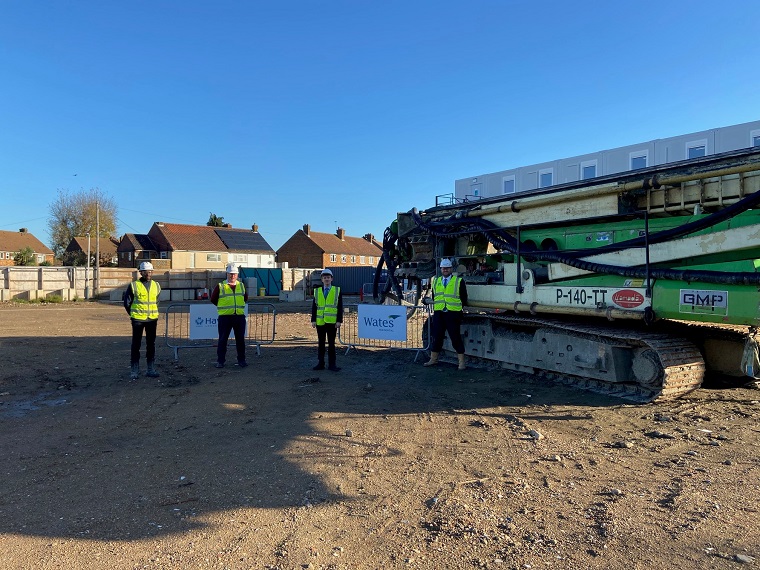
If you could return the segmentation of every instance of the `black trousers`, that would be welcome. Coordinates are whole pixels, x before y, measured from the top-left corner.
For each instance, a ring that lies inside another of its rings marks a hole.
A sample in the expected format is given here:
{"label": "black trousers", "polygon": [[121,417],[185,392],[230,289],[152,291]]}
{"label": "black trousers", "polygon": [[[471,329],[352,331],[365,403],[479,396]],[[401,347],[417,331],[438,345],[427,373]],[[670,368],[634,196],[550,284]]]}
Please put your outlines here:
{"label": "black trousers", "polygon": [[217,361],[221,363],[225,362],[228,341],[230,332],[234,330],[238,362],[245,362],[246,320],[245,315],[220,315],[217,320],[218,326],[218,336]]}
{"label": "black trousers", "polygon": [[460,329],[462,318],[462,311],[434,311],[431,329],[432,339],[431,352],[441,352],[444,339],[444,333],[447,333],[453,347],[457,354],[464,354],[465,351]]}
{"label": "black trousers", "polygon": [[326,323],[323,325],[317,325],[316,327],[318,339],[318,363],[324,365],[325,362],[326,342],[327,341],[328,366],[336,366],[336,349],[335,344],[337,329],[335,323]]}
{"label": "black trousers", "polygon": [[146,345],[146,358],[148,362],[153,362],[155,358],[155,343],[158,320],[139,321],[132,319],[132,332],[131,355],[130,363],[135,364],[139,363],[140,357],[140,351],[143,333],[145,331]]}

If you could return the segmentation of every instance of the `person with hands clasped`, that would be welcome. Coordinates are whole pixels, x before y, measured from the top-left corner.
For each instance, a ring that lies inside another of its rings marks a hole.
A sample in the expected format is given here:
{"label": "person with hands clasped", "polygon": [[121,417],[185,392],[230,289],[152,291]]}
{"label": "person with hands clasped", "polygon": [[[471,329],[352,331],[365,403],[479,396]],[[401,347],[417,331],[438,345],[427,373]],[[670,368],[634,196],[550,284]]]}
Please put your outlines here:
{"label": "person with hands clasped", "polygon": [[318,343],[318,364],[312,368],[316,370],[323,370],[325,366],[325,344],[327,340],[328,370],[337,372],[341,369],[336,364],[336,351],[335,342],[337,333],[342,323],[343,315],[343,304],[340,288],[332,285],[333,275],[330,269],[323,269],[321,273],[322,286],[314,288],[314,297],[311,321],[312,327],[317,329]]}
{"label": "person with hands clasped", "polygon": [[245,355],[246,327],[245,305],[248,299],[248,294],[242,282],[238,280],[238,269],[233,262],[226,266],[227,279],[216,286],[212,292],[210,298],[211,303],[217,306],[218,314],[218,339],[216,368],[224,368],[228,341],[231,330],[234,331],[238,366],[242,368],[248,366]]}
{"label": "person with hands clasped", "polygon": [[139,266],[140,278],[129,285],[123,295],[123,306],[130,316],[132,328],[132,336],[130,360],[130,379],[135,380],[139,378],[139,372],[140,349],[144,331],[146,342],[147,376],[154,378],[160,376],[155,367],[155,342],[159,315],[158,308],[158,298],[161,291],[160,285],[152,279],[154,269],[151,262],[141,262]]}
{"label": "person with hands clasped", "polygon": [[440,352],[443,346],[444,334],[448,333],[452,346],[457,353],[458,361],[458,370],[466,370],[464,344],[460,329],[462,318],[462,309],[467,303],[467,292],[465,284],[462,278],[453,274],[453,268],[451,260],[445,258],[440,261],[441,276],[433,277],[431,286],[433,297],[434,313],[432,317],[432,323],[431,334],[432,338],[431,353],[429,361],[424,363],[424,366],[432,366],[437,364]]}

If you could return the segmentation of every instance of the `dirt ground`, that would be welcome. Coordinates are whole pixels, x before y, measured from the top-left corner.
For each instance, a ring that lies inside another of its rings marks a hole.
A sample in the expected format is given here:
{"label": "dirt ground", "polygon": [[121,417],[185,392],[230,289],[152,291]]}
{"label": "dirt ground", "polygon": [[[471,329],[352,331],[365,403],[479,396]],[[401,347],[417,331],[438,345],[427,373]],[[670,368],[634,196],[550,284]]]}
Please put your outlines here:
{"label": "dirt ground", "polygon": [[251,367],[214,369],[214,349],[185,350],[174,364],[172,350],[158,342],[159,379],[129,380],[129,320],[120,305],[79,304],[36,306],[0,305],[0,567],[17,569],[198,569],[372,569],[393,568],[722,569],[760,566],[760,391],[750,388],[703,388],[674,403],[637,405],[551,383],[526,374],[478,369],[459,372],[450,364],[425,369],[412,351],[361,350],[339,355],[340,372],[312,371],[317,350],[308,315],[278,304],[277,342],[248,357]]}

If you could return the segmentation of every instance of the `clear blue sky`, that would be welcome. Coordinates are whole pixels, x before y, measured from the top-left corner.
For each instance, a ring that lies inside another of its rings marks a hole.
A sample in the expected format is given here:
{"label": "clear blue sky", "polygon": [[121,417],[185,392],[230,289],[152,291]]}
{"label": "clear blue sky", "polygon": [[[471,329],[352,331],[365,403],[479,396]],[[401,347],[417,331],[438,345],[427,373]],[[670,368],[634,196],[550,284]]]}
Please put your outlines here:
{"label": "clear blue sky", "polygon": [[372,231],[378,237],[399,211],[433,206],[436,195],[453,192],[454,180],[552,159],[760,119],[760,2],[681,0],[558,2],[551,1],[271,0],[94,1],[0,0],[0,229],[14,231],[24,226],[49,245],[47,218],[58,189],[73,191],[98,187],[118,203],[118,233],[146,233],[154,221],[205,224],[212,211],[237,228],[254,224],[275,250],[306,222],[316,231],[333,232],[338,225],[356,237]]}

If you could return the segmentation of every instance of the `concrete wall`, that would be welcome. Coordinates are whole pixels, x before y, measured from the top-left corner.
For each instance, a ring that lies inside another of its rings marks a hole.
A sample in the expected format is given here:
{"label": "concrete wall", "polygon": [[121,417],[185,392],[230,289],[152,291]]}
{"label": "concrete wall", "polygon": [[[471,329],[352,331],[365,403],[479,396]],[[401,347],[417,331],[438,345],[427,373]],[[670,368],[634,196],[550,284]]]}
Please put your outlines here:
{"label": "concrete wall", "polygon": [[[139,273],[136,269],[122,268],[99,268],[99,284],[95,279],[94,268],[89,268],[89,280],[85,281],[87,269],[83,267],[14,266],[0,268],[0,301],[42,299],[55,294],[66,300],[85,299],[85,286],[88,286],[89,297],[105,300],[119,301],[128,284],[139,277]],[[199,293],[208,293],[227,276],[224,270],[162,270],[157,268],[152,277],[162,286],[161,301],[176,301],[196,299]],[[312,269],[284,268],[283,273],[283,291],[299,290],[310,291],[308,284]]]}

